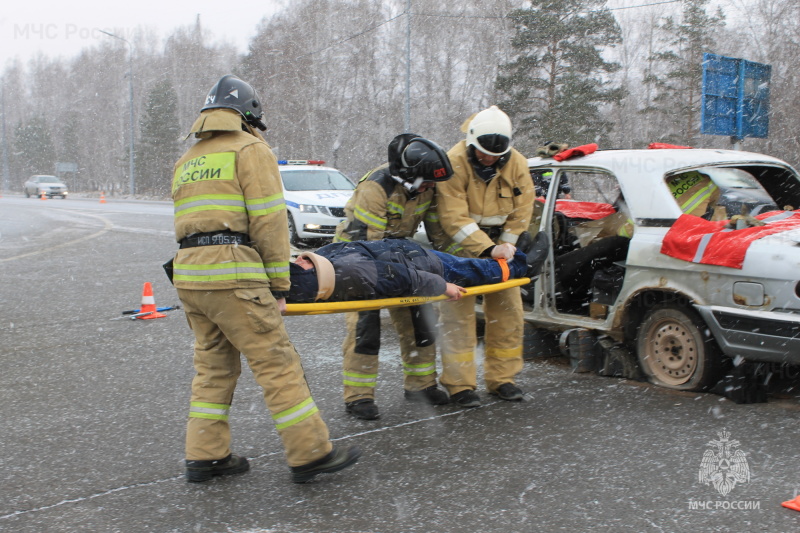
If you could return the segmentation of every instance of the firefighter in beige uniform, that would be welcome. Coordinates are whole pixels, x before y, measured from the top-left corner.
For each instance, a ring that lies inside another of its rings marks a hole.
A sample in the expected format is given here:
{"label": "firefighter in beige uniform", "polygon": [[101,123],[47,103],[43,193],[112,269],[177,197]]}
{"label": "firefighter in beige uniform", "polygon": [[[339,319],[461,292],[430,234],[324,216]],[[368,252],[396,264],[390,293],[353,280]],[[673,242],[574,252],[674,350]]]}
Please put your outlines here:
{"label": "firefighter in beige uniform", "polygon": [[[458,143],[448,152],[454,172],[453,178],[437,186],[436,198],[439,222],[449,241],[435,242],[437,249],[465,257],[511,258],[519,235],[528,228],[533,211],[534,189],[525,157],[511,147],[511,123],[507,115],[494,105],[466,122],[466,140]],[[505,400],[520,401],[523,393],[514,383],[514,377],[522,368],[523,311],[520,289],[516,287],[483,296],[483,304],[485,316],[485,356],[484,371],[487,390]],[[475,297],[465,297],[458,301],[440,305],[441,335],[440,342],[443,370],[440,382],[449,390],[452,402],[462,407],[477,407],[481,402],[475,391],[477,383],[474,356],[477,341],[475,325]]]}
{"label": "firefighter in beige uniform", "polygon": [[667,183],[671,193],[680,207],[683,213],[715,220],[723,220],[728,217],[723,209],[717,209],[717,203],[720,197],[720,190],[710,178],[709,176],[697,171],[689,171],[670,178]]}
{"label": "firefighter in beige uniform", "polygon": [[283,444],[294,482],[305,482],[317,474],[337,471],[355,462],[360,454],[358,448],[333,448],[326,426],[311,396],[297,352],[290,342],[281,317],[289,287],[289,245],[286,212],[276,159],[255,127],[265,130],[259,99],[250,85],[231,75],[221,78],[211,90],[191,132],[200,140],[176,162],[172,187],[175,210],[175,232],[180,248],[174,259],[174,283],[195,337],[194,362],[195,369],[186,439],[186,473],[188,481],[205,481],[215,476],[245,472],[249,467],[246,458],[231,454],[228,418],[236,384],[241,371],[240,352],[244,355],[259,385]]}
{"label": "firefighter in beige uniform", "polygon": [[[345,208],[347,219],[337,227],[334,242],[412,237],[430,209],[435,183],[448,179],[452,173],[446,154],[437,144],[411,133],[396,136],[388,147],[388,163],[371,171],[363,177]],[[344,359],[343,376],[346,411],[355,417],[368,420],[376,419],[380,416],[375,400],[375,390],[378,374],[378,355],[380,347],[380,311],[346,312],[347,333],[343,345]],[[399,337],[404,374],[404,396],[410,401],[420,401],[435,405],[448,403],[448,397],[437,385],[434,336],[435,319],[431,315],[430,305],[412,307],[390,308],[389,313]]]}

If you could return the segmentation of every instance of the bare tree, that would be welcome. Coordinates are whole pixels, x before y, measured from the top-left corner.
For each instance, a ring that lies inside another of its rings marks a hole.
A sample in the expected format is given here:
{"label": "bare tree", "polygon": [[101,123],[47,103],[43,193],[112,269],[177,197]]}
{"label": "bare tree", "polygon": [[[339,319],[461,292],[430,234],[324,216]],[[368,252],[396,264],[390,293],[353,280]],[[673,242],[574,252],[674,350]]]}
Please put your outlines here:
{"label": "bare tree", "polygon": [[800,117],[796,110],[800,108],[800,94],[797,89],[800,84],[800,3],[780,0],[756,0],[755,4],[742,0],[738,0],[737,5],[744,14],[742,19],[746,22],[738,36],[748,36],[748,48],[751,60],[771,65],[771,106],[769,138],[765,140],[745,139],[747,149],[764,152],[786,160],[796,166],[800,166]]}
{"label": "bare tree", "polygon": [[703,53],[715,51],[716,45],[715,37],[724,24],[724,15],[720,8],[711,16],[706,11],[710,0],[683,0],[683,11],[680,20],[667,16],[659,27],[662,33],[661,45],[651,57],[651,70],[646,74],[644,82],[654,87],[654,95],[647,108],[646,115],[657,114],[669,124],[660,140],[682,144],[694,145],[698,139],[699,126]]}
{"label": "bare tree", "polygon": [[[447,148],[464,137],[459,125],[472,114],[500,101],[494,83],[501,65],[513,61],[513,23],[507,14],[532,4],[523,0],[465,1],[445,7],[431,0],[404,0],[296,0],[262,22],[247,54],[241,55],[229,44],[219,44],[198,18],[193,25],[177,28],[163,40],[146,29],[138,29],[130,37],[134,52],[135,144],[146,149],[150,140],[140,126],[149,104],[148,114],[158,113],[150,98],[169,84],[175,89],[160,105],[171,106],[179,134],[185,134],[195,119],[208,89],[224,74],[233,73],[253,84],[261,95],[268,120],[267,140],[286,158],[324,159],[356,179],[385,159],[387,143],[405,128],[406,82],[410,83],[410,130],[430,138]],[[706,0],[682,0],[681,5],[662,4],[617,12],[624,42],[613,51],[605,50],[602,60],[621,64],[618,72],[604,72],[600,81],[626,90],[623,101],[598,107],[602,120],[614,125],[609,145],[640,147],[657,140],[707,146],[729,147],[726,136],[697,136],[700,54],[706,51],[772,64],[770,139],[745,139],[745,147],[800,164],[800,92],[800,4],[783,0],[729,0],[721,5],[734,14],[730,30],[722,28],[722,13],[706,14]],[[129,176],[129,46],[117,40],[103,39],[70,60],[39,57],[27,62],[10,62],[1,74],[12,188],[20,187],[28,172],[53,172],[55,162],[75,162],[79,173],[69,176],[71,189],[127,193]],[[164,154],[150,171],[142,158],[140,183],[154,195],[167,195],[161,188],[169,179]],[[516,146],[526,153],[534,146],[516,134]],[[577,118],[574,125],[596,135],[596,128]],[[407,27],[411,21],[410,63],[407,57]],[[34,158],[30,153],[39,142],[42,147]],[[681,18],[668,16],[685,7]],[[167,138],[176,130],[165,129]]]}

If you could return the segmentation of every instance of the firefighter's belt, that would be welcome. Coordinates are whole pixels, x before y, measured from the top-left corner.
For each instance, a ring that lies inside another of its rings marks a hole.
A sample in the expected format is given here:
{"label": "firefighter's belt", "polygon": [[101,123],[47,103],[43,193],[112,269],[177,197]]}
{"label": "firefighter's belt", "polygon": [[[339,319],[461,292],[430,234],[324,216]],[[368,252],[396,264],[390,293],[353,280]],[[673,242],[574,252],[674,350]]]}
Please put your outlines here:
{"label": "firefighter's belt", "polygon": [[186,237],[180,241],[180,249],[203,246],[222,245],[249,245],[250,241],[249,235],[230,231],[221,231],[219,232],[197,233]]}
{"label": "firefighter's belt", "polygon": [[496,241],[500,236],[503,232],[503,226],[478,226],[492,241]]}

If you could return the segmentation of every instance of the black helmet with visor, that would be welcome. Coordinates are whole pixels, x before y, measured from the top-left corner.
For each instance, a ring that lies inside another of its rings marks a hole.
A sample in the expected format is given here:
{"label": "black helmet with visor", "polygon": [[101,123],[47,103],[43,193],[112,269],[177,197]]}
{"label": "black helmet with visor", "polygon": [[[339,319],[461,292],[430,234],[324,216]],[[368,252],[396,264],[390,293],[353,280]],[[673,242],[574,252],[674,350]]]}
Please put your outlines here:
{"label": "black helmet with visor", "polygon": [[209,109],[224,108],[233,109],[239,113],[248,124],[263,131],[267,129],[263,119],[263,113],[258,96],[252,86],[233,75],[229,74],[222,77],[211,89],[206,98],[205,104],[200,111],[204,111]]}

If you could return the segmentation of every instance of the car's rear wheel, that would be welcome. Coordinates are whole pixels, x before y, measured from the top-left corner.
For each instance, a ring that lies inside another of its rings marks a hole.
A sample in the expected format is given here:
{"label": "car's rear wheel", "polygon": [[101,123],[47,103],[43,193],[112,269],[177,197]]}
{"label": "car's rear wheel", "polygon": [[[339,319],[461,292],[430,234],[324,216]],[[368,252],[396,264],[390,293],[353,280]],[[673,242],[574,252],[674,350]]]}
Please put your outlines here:
{"label": "car's rear wheel", "polygon": [[558,339],[553,332],[541,328],[537,328],[526,321],[524,325],[523,348],[523,356],[524,360],[533,360],[561,356]]}
{"label": "car's rear wheel", "polygon": [[300,239],[297,233],[296,225],[291,214],[287,214],[288,221],[289,239],[292,245],[296,246],[302,243],[302,239]]}
{"label": "car's rear wheel", "polygon": [[641,324],[637,338],[637,355],[643,370],[652,383],[676,390],[704,390],[716,383],[721,375],[722,367],[722,357],[717,346],[708,333],[708,329],[697,314],[688,307],[672,304],[666,304],[650,310]]}

